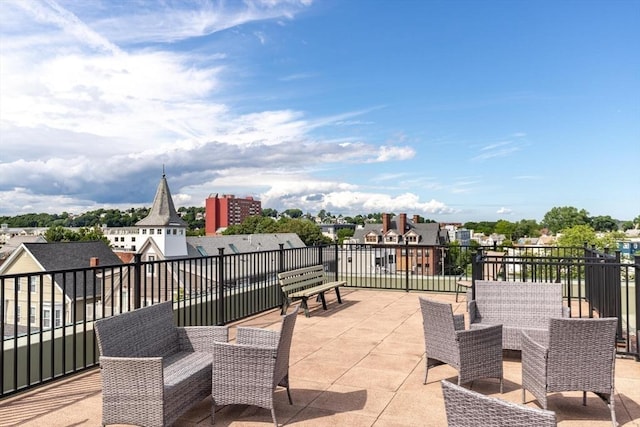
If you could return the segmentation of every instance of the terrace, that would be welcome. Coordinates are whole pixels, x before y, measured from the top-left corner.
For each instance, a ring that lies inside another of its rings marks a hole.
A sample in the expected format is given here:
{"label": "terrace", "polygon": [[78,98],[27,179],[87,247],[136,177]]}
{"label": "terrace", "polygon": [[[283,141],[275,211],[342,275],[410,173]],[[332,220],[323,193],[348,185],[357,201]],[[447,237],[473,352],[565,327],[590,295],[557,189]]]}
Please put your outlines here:
{"label": "terrace", "polygon": [[[295,327],[290,364],[291,389],[294,405],[289,406],[284,389],[276,393],[276,410],[280,423],[290,426],[440,426],[446,425],[445,411],[439,381],[443,379],[456,382],[457,371],[445,365],[430,370],[429,384],[423,384],[425,366],[422,321],[418,300],[420,295],[452,303],[456,313],[465,313],[465,299],[456,304],[453,293],[356,289],[344,289],[342,306],[328,295],[329,309],[325,311],[317,304],[313,304],[310,319],[300,313]],[[91,368],[68,377],[8,397],[0,402],[0,426],[73,426],[101,424],[101,386],[99,369]],[[587,407],[582,406],[580,392],[550,394],[549,409],[556,412],[560,426],[611,426],[610,416],[606,405],[594,395],[588,395]],[[616,363],[616,414],[620,426],[638,426],[640,418],[640,364],[633,359],[618,357]],[[504,367],[504,393],[500,394],[496,380],[476,381],[465,386],[485,394],[517,403],[521,402],[521,367],[518,352],[505,352]],[[216,426],[272,426],[270,411],[248,406],[217,407]],[[210,400],[206,399],[181,418],[176,426],[210,426]],[[232,323],[270,328],[279,324],[279,310],[273,309]],[[526,406],[539,407],[529,394]]]}

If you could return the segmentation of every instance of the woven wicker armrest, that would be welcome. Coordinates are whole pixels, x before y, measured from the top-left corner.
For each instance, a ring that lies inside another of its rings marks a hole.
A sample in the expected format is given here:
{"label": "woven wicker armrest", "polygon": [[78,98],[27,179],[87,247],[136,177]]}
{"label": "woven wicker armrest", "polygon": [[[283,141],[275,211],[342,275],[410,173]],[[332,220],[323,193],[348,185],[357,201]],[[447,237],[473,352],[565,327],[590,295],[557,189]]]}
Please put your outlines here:
{"label": "woven wicker armrest", "polygon": [[547,352],[549,336],[548,330],[532,329],[528,329],[522,331],[522,338],[523,352],[526,344],[527,352],[535,357],[545,357]]}
{"label": "woven wicker armrest", "polygon": [[454,325],[454,327],[456,331],[465,329],[465,325],[464,316],[463,314],[453,315]]}
{"label": "woven wicker armrest", "polygon": [[269,330],[251,327],[238,327],[237,330],[236,342],[239,344],[244,345],[268,347],[277,347],[280,335],[279,331]]}
{"label": "woven wicker armrest", "polygon": [[182,351],[213,352],[212,342],[228,342],[228,328],[223,326],[193,326],[191,327],[178,327],[177,330],[180,349]]}
{"label": "woven wicker armrest", "polygon": [[458,331],[456,331],[456,339],[458,341],[462,359],[463,354],[470,354],[470,357],[476,358],[480,360],[484,360],[484,356],[491,357],[499,353],[501,360],[502,348],[502,325],[494,325],[481,328]]}
{"label": "woven wicker armrest", "polygon": [[153,400],[162,402],[163,396],[163,365],[161,357],[147,357],[141,358],[100,356],[100,363],[103,386],[103,399],[106,404],[117,401],[119,395],[126,401],[135,395],[137,400]]}

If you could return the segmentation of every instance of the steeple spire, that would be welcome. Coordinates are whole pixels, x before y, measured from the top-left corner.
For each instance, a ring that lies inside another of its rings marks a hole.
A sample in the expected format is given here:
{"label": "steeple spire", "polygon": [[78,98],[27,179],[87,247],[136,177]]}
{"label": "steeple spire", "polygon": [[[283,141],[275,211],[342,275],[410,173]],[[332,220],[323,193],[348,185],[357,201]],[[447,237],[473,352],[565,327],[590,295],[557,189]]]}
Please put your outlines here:
{"label": "steeple spire", "polygon": [[177,214],[167,182],[164,172],[164,164],[163,166],[163,174],[156,193],[151,210],[147,217],[137,222],[135,226],[160,226],[187,227],[187,223]]}

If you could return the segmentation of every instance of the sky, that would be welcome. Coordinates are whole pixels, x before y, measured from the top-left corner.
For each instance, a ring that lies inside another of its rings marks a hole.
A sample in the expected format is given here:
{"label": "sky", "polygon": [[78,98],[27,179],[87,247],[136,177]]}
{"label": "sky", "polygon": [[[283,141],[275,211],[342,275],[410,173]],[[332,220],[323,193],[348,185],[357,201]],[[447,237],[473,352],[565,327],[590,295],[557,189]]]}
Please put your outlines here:
{"label": "sky", "polygon": [[82,213],[91,210],[150,206],[162,174],[166,174],[176,207],[202,206],[213,193],[258,198],[264,208],[349,215],[381,212],[405,213],[444,222],[541,220],[552,207],[570,206],[585,210],[592,216],[609,215],[615,219],[630,220],[640,215],[640,0],[499,0],[244,0],[153,1],[1,0],[0,25],[0,217],[32,213]]}

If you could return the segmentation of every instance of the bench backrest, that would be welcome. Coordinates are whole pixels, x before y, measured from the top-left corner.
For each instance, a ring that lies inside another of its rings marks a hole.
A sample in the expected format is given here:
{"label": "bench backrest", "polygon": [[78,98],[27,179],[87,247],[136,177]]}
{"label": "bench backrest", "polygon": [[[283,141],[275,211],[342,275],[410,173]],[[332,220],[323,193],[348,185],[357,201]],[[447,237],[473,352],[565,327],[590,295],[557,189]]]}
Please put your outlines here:
{"label": "bench backrest", "polygon": [[314,266],[297,269],[284,272],[278,274],[279,282],[283,292],[286,294],[304,289],[324,283],[325,278],[324,267],[321,265],[314,265]]}
{"label": "bench backrest", "polygon": [[153,305],[95,321],[95,332],[100,354],[104,356],[121,357],[163,357],[173,354],[179,350],[177,327],[174,322],[173,307],[172,300],[162,303]]}
{"label": "bench backrest", "polygon": [[548,283],[501,281],[476,281],[475,300],[478,315],[485,323],[501,323],[507,326],[524,326],[546,328],[550,318],[563,318],[562,283]]}

